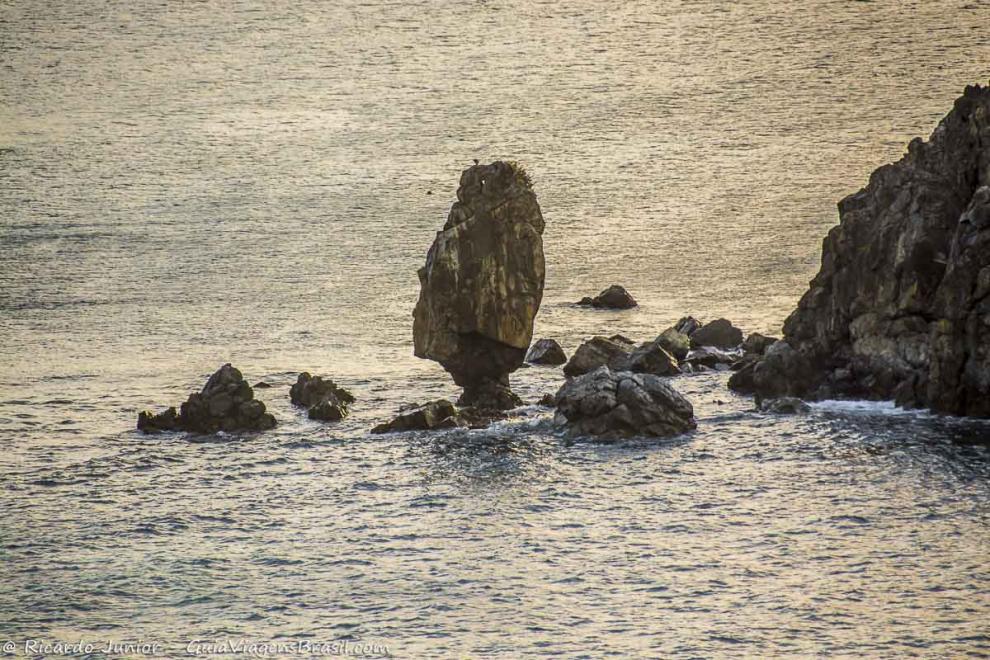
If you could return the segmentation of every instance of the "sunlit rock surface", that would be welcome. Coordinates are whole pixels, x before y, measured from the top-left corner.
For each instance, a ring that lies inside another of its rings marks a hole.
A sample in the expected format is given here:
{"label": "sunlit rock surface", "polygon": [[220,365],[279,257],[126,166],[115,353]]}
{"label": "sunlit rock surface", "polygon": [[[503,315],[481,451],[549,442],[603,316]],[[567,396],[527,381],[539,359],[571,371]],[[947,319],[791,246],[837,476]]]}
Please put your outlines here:
{"label": "sunlit rock surface", "polygon": [[290,398],[293,405],[308,408],[308,417],[315,420],[326,421],[338,421],[349,415],[349,405],[355,402],[355,397],[345,389],[336,385],[332,380],[325,379],[320,376],[313,376],[307,372],[301,372],[290,390]]}
{"label": "sunlit rock surface", "polygon": [[456,198],[442,231],[438,232],[423,268],[418,271],[422,290],[414,312],[414,343],[416,356],[439,362],[465,391],[458,404],[504,409],[521,403],[508,387],[508,375],[522,364],[533,335],[533,322],[542,300],[545,271],[542,237],[545,223],[528,175],[515,164],[498,161],[491,164],[473,166],[462,173]]}

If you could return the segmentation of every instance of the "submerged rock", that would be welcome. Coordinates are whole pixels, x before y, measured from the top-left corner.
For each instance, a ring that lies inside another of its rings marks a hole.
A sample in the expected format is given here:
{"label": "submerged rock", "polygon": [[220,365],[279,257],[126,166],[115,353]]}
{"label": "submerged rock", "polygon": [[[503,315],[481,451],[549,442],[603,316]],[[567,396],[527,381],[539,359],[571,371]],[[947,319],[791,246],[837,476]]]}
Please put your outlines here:
{"label": "submerged rock", "polygon": [[743,341],[743,332],[726,319],[720,318],[704,325],[690,334],[691,347],[698,348],[707,346],[726,349],[738,347]]}
{"label": "submerged rock", "polygon": [[628,372],[614,372],[605,365],[591,372],[570,380],[563,385],[556,395],[558,420],[567,425],[572,434],[614,437],[626,437],[638,435],[665,437],[683,433],[696,427],[691,404],[670,385],[667,380],[653,375]]}
{"label": "submerged rock", "polygon": [[706,346],[706,347],[691,351],[687,358],[684,360],[684,364],[694,367],[702,366],[712,369],[726,370],[730,368],[741,359],[742,355],[739,351],[731,351],[719,349],[712,346]]}
{"label": "submerged rock", "polygon": [[253,389],[243,378],[241,372],[228,363],[223,366],[211,376],[200,392],[191,394],[178,412],[172,407],[159,414],[144,411],[139,414],[137,428],[146,433],[154,433],[162,431],[186,431],[206,434],[221,431],[256,431],[274,428],[276,424],[275,418],[267,412],[264,403],[253,398]]}
{"label": "submerged rock", "polygon": [[333,381],[319,376],[313,376],[307,372],[301,372],[298,377],[296,383],[290,388],[290,398],[293,405],[304,407],[308,408],[308,417],[313,420],[328,421],[339,421],[349,414],[349,404],[354,403],[355,398],[349,391],[336,385]]}
{"label": "submerged rock", "polygon": [[467,426],[459,410],[449,400],[442,399],[429,402],[413,410],[401,413],[390,422],[381,424],[373,428],[371,433],[378,434],[416,430],[432,430]]}
{"label": "submerged rock", "polygon": [[526,361],[533,364],[546,365],[558,365],[566,363],[567,359],[566,355],[557,341],[553,339],[545,338],[537,341],[530,349],[526,357]]}
{"label": "submerged rock", "polygon": [[[968,87],[926,142],[915,138],[899,162],[876,169],[865,188],[839,202],[840,221],[824,240],[820,270],[784,326],[784,341],[774,345],[753,371],[754,390],[765,397],[787,394],[817,398],[835,395],[897,400],[901,405],[924,406],[951,414],[990,416],[990,268],[990,112],[990,87]],[[798,376],[787,373],[787,364],[797,365]]]}
{"label": "submerged rock", "polygon": [[629,309],[638,305],[634,298],[631,296],[625,288],[619,285],[611,285],[593,298],[589,297],[582,298],[578,303],[578,305],[600,308],[615,309]]}
{"label": "submerged rock", "polygon": [[783,397],[764,401],[760,404],[760,410],[774,414],[787,415],[804,414],[810,412],[811,408],[806,402],[794,397]]}
{"label": "submerged rock", "polygon": [[476,165],[462,172],[456,200],[442,231],[438,232],[419,274],[421,293],[415,308],[413,329],[415,356],[438,361],[464,391],[459,403],[497,409],[515,403],[507,376],[522,365],[533,334],[533,321],[542,300],[545,271],[542,238],[545,224],[531,182],[525,172],[515,164],[498,161],[489,165]]}

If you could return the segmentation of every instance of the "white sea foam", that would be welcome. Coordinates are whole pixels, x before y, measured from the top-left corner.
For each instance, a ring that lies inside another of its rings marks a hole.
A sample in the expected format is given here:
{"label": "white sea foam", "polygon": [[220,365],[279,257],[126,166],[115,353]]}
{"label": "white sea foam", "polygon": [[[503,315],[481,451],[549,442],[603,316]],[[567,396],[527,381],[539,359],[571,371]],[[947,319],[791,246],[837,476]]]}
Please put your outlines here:
{"label": "white sea foam", "polygon": [[812,409],[821,411],[871,415],[898,416],[935,417],[928,409],[908,409],[897,406],[893,401],[847,400],[824,400],[816,402],[808,402]]}

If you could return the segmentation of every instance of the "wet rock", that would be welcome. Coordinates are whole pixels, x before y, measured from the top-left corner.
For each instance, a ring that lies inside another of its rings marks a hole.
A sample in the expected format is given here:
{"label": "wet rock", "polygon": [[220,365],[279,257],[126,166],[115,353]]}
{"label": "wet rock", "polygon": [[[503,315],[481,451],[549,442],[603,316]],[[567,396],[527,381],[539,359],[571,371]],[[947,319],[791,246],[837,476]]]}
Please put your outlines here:
{"label": "wet rock", "polygon": [[753,374],[757,360],[743,360],[733,366],[739,366],[728,380],[727,386],[732,390],[742,393],[753,393],[755,390],[755,385],[753,379]]}
{"label": "wet rock", "polygon": [[759,333],[751,333],[742,343],[742,348],[746,354],[759,355],[763,355],[769,347],[778,341],[778,338],[766,336]]}
{"label": "wet rock", "polygon": [[255,431],[271,429],[276,425],[276,420],[266,409],[263,403],[253,399],[253,390],[243,378],[241,372],[228,363],[211,376],[200,392],[191,394],[177,413],[174,407],[156,415],[147,411],[139,414],[137,428],[146,433],[154,433],[162,431],[184,431],[207,434],[222,431]]}
{"label": "wet rock", "polygon": [[554,394],[547,393],[542,396],[538,403],[540,406],[552,408],[556,406],[556,399]]}
{"label": "wet rock", "polygon": [[178,414],[175,407],[170,407],[166,410],[157,414],[147,411],[140,412],[138,417],[137,428],[142,431],[149,434],[165,431],[173,431],[180,430],[178,416]]}
{"label": "wet rock", "polygon": [[349,411],[346,403],[331,395],[319,401],[308,409],[308,415],[309,419],[323,421],[338,421],[346,417]]}
{"label": "wet rock", "polygon": [[556,394],[558,420],[567,425],[571,434],[613,437],[626,437],[639,435],[665,437],[680,434],[696,427],[691,404],[671,386],[667,380],[650,374],[637,374],[630,372],[614,372],[605,365],[595,370],[567,381]]}
{"label": "wet rock", "polygon": [[713,346],[706,346],[706,347],[691,351],[683,363],[689,365],[696,367],[700,365],[712,369],[727,370],[742,358],[742,353],[738,351],[731,351],[718,349]]}
{"label": "wet rock", "polygon": [[648,342],[635,349],[629,354],[627,359],[618,361],[617,367],[623,370],[627,370],[637,373],[646,373],[661,376],[672,376],[681,373],[677,359],[664,348],[658,339],[652,342]]}
{"label": "wet rock", "polygon": [[681,318],[672,328],[677,332],[690,336],[702,326],[701,322],[691,316],[687,316]]}
{"label": "wet rock", "polygon": [[814,365],[807,358],[804,353],[794,349],[786,339],[771,345],[761,360],[754,364],[751,376],[752,387],[758,402],[764,398],[777,398],[785,396],[800,396],[806,392],[813,391],[822,380]]}
{"label": "wet rock", "polygon": [[308,417],[313,420],[326,421],[339,421],[349,414],[349,405],[355,401],[354,396],[347,390],[338,386],[331,380],[317,376],[313,376],[307,372],[302,372],[298,377],[296,383],[290,388],[290,399],[293,405],[304,407],[308,408]]}
{"label": "wet rock", "polygon": [[587,297],[582,298],[577,305],[591,306],[596,308],[617,309],[628,309],[637,306],[637,302],[628,292],[625,288],[619,285],[611,285],[593,298]]}
{"label": "wet rock", "polygon": [[546,365],[560,365],[566,363],[567,359],[566,355],[557,341],[553,339],[545,338],[537,341],[530,349],[526,357],[526,361],[533,364]]}
{"label": "wet rock", "polygon": [[656,342],[663,348],[677,359],[682,360],[686,358],[690,349],[690,339],[689,335],[679,331],[674,327],[666,329],[657,337]]}
{"label": "wet rock", "polygon": [[710,322],[699,328],[690,334],[691,347],[696,348],[707,346],[726,349],[738,347],[743,341],[742,331],[735,327],[727,319],[721,318]]}
{"label": "wet rock", "polygon": [[308,407],[315,405],[328,397],[332,397],[346,404],[355,403],[355,398],[349,391],[336,385],[332,380],[317,376],[313,376],[307,372],[301,372],[290,390],[290,399],[293,405]]}
{"label": "wet rock", "polygon": [[[780,392],[815,398],[835,395],[897,400],[903,405],[927,407],[952,414],[990,416],[990,327],[985,320],[990,312],[990,167],[990,87],[969,86],[927,140],[914,139],[899,162],[881,167],[872,174],[865,188],[839,202],[840,223],[824,238],[820,270],[784,326],[784,341],[803,363],[804,371],[796,383],[784,387],[779,366],[764,370],[763,363],[782,360],[772,347],[754,373],[756,393],[769,398]],[[835,378],[838,372],[851,377]]]}
{"label": "wet rock", "polygon": [[805,414],[811,411],[810,406],[800,399],[793,397],[783,397],[775,399],[766,400],[761,403],[760,408],[762,411],[774,414],[787,415]]}
{"label": "wet rock", "polygon": [[[545,270],[542,239],[545,224],[530,179],[518,165],[499,161],[488,165],[476,165],[462,172],[456,200],[442,231],[438,232],[419,274],[421,293],[414,312],[414,347],[416,356],[438,361],[464,391],[461,400],[491,407],[511,404],[516,400],[504,394],[509,388],[508,375],[521,366],[532,339],[533,321],[542,300]],[[484,403],[481,398],[494,393],[497,398]]]}
{"label": "wet rock", "polygon": [[629,347],[601,336],[596,336],[580,345],[563,368],[564,376],[573,377],[586,373],[604,365],[616,366],[624,364],[629,356]]}
{"label": "wet rock", "polygon": [[418,408],[400,414],[389,422],[381,424],[373,428],[371,433],[379,434],[417,430],[433,430],[468,426],[459,410],[448,400],[442,399],[426,403]]}
{"label": "wet rock", "polygon": [[475,408],[480,411],[491,411],[508,410],[523,405],[523,401],[509,388],[508,384],[486,379],[474,387],[466,388],[457,401],[458,406]]}
{"label": "wet rock", "polygon": [[263,381],[259,381],[253,385],[254,390],[255,389],[268,389],[273,387],[272,385],[268,383]]}

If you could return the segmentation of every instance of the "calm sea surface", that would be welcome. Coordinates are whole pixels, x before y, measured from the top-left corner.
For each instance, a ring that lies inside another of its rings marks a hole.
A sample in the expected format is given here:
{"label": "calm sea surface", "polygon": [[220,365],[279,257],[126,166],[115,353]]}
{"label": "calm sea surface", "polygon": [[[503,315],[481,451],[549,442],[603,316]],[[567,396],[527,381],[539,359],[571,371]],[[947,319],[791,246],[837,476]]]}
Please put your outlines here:
{"label": "calm sea surface", "polygon": [[[990,654],[990,423],[934,418],[881,405],[823,404],[804,417],[766,417],[726,389],[724,373],[680,378],[675,383],[697,408],[698,432],[666,443],[566,444],[543,408],[528,407],[489,431],[371,437],[366,431],[405,404],[458,393],[438,365],[412,357],[411,312],[418,293],[417,270],[451,203],[460,171],[473,160],[518,159],[531,172],[546,219],[547,286],[536,335],[557,337],[569,353],[588,335],[617,332],[648,340],[683,315],[730,318],[747,331],[776,332],[817,269],[821,239],[836,219],[835,203],[933,127],[966,85],[990,79],[990,5],[984,2],[526,2],[515,0],[392,2],[124,2],[3,0],[0,14],[0,637],[13,640],[152,640],[179,655],[190,640],[339,640],[384,642],[397,657],[460,656],[956,656]],[[239,437],[142,436],[133,430],[138,410],[178,403],[227,361],[276,387],[256,392],[281,422],[273,432]],[[331,376],[359,397],[351,417],[336,426],[311,422],[289,405],[287,387],[301,369]],[[580,310],[569,303],[615,282],[630,288],[642,307],[621,313]],[[560,386],[560,370],[533,367],[513,375],[514,388],[529,402]]]}

